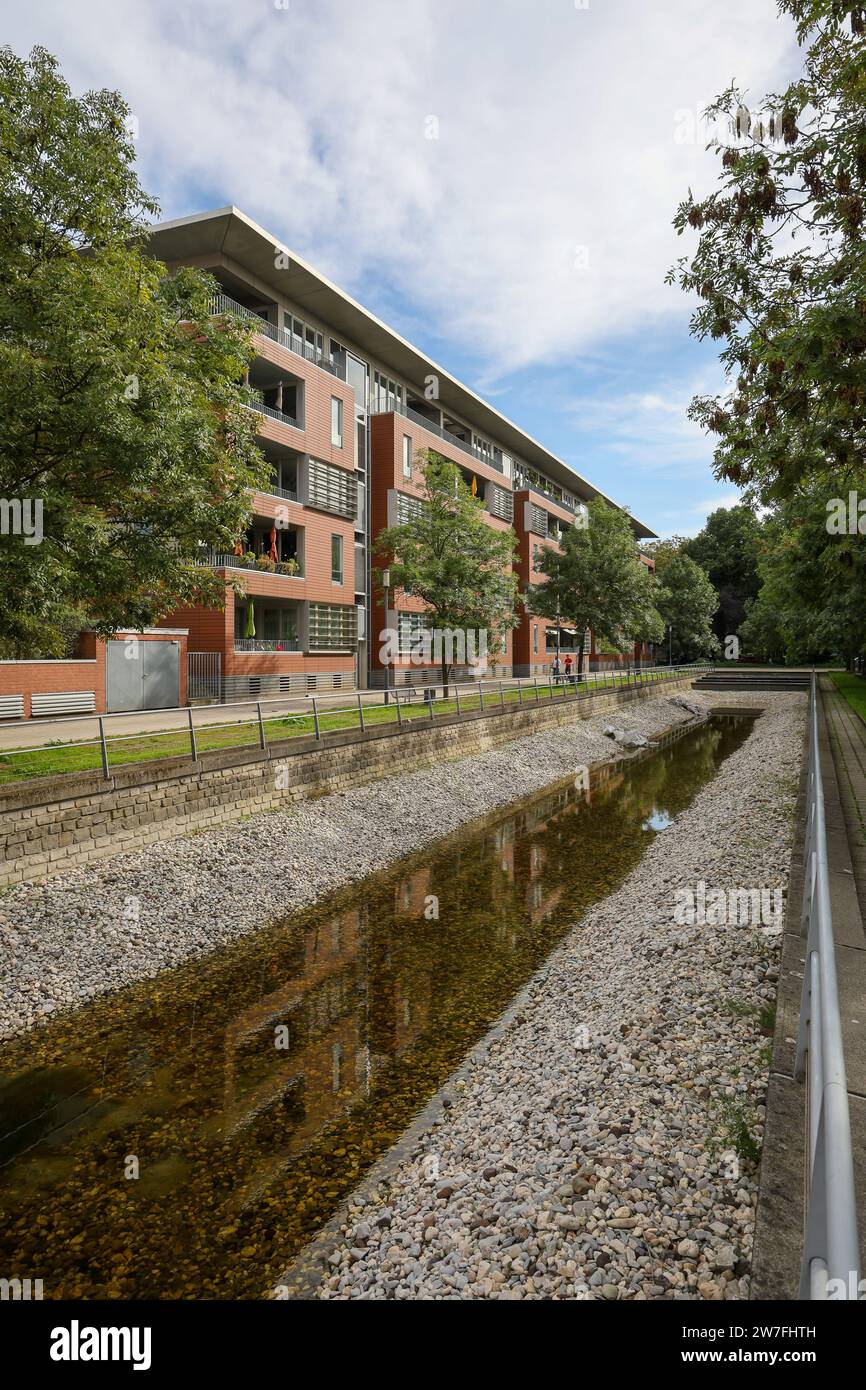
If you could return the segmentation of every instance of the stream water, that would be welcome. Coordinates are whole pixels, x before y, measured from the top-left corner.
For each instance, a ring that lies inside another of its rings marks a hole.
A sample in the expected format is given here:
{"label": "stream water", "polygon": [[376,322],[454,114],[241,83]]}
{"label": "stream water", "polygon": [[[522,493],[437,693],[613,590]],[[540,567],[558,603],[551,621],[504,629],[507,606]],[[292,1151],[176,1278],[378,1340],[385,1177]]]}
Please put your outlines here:
{"label": "stream water", "polygon": [[697,728],[675,734],[646,754],[592,771],[588,790],[569,779],[461,831],[275,925],[267,926],[208,956],[102,999],[0,1048],[0,1274],[42,1279],[45,1298],[229,1298],[265,1296],[302,1245],[317,1231],[374,1160],[394,1141],[583,912],[614,889],[752,728],[749,718],[719,715]]}

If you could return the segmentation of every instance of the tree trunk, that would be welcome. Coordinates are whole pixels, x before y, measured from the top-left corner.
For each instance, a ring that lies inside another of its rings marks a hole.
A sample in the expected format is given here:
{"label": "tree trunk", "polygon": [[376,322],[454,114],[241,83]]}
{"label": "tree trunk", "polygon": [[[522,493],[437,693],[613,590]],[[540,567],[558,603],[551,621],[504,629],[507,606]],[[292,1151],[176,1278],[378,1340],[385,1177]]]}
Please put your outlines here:
{"label": "tree trunk", "polygon": [[585,642],[585,633],[580,640],[578,651],[577,676],[578,683],[579,683],[583,675],[584,648]]}

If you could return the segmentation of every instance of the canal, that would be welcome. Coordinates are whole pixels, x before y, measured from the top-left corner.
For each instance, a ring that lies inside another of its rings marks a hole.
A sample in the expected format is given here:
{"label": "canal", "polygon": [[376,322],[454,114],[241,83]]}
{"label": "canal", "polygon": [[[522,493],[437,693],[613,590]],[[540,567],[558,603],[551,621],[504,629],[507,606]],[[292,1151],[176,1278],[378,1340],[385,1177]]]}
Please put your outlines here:
{"label": "canal", "polygon": [[118,992],[0,1047],[0,1270],[7,1277],[42,1278],[45,1298],[230,1298],[266,1296],[294,1254],[314,1235],[377,1157],[394,1141],[585,910],[612,891],[751,730],[751,719],[725,715],[671,736],[645,754],[571,778],[473,825],[318,903],[208,956]]}

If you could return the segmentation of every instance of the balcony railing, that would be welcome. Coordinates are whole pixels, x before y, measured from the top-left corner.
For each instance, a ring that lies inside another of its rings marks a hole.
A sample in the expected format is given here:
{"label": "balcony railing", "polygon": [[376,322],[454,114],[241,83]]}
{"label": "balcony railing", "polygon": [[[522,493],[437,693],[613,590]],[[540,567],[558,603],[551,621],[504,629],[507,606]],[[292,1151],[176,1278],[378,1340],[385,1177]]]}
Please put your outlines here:
{"label": "balcony railing", "polygon": [[270,652],[283,653],[300,652],[301,648],[296,638],[265,639],[241,638],[235,637],[234,642],[234,649],[236,653],[253,653]]}
{"label": "balcony railing", "polygon": [[255,412],[264,414],[296,430],[303,431],[304,426],[296,419],[282,412],[259,401],[248,400],[245,404],[247,408]]}
{"label": "balcony railing", "polygon": [[428,430],[445,442],[457,448],[490,467],[504,474],[504,465],[491,456],[478,449],[411,408],[401,403],[389,401],[377,404],[374,399],[371,409],[371,415],[394,413],[399,414]]}
{"label": "balcony railing", "polygon": [[558,497],[553,490],[548,490],[539,484],[516,474],[514,480],[514,491],[527,490],[550,502],[560,506],[574,513],[578,512],[581,504],[561,493]]}
{"label": "balcony railing", "polygon": [[269,496],[273,496],[296,502],[298,501],[298,494],[296,490],[287,489],[272,483],[259,489],[263,495]]}
{"label": "balcony railing", "polygon": [[244,555],[239,556],[232,553],[209,552],[204,556],[195,558],[195,563],[218,569],[229,568],[251,570],[257,573],[269,575],[274,574],[278,577],[289,579],[304,579],[303,572],[299,569],[292,574],[282,567],[289,562],[278,562],[274,570],[257,564],[255,560],[250,560]]}
{"label": "balcony railing", "polygon": [[218,294],[211,300],[211,313],[215,315],[222,314],[234,314],[254,321],[256,331],[268,337],[291,352],[307,361],[311,362],[341,380],[346,380],[345,371],[333,363],[319,350],[298,336],[269,322],[259,314],[249,309],[225,294]]}

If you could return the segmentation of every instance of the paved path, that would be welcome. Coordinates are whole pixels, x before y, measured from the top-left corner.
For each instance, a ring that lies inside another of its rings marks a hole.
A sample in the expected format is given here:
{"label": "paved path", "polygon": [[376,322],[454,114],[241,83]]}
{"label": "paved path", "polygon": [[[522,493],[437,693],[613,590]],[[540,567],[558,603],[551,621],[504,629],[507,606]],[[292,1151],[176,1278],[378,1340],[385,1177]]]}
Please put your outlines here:
{"label": "paved path", "polygon": [[[866,1268],[866,930],[866,726],[826,676],[820,678],[819,736],[823,773],[831,899],[858,1202],[862,1276]],[[790,1299],[798,1296],[804,1213],[805,1086],[793,1079],[806,942],[799,932],[803,881],[804,788],[801,784],[779,987],[773,1057],[770,1076],[753,1265],[752,1298]]]}

